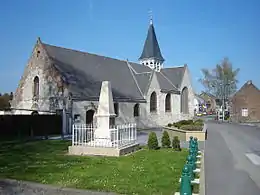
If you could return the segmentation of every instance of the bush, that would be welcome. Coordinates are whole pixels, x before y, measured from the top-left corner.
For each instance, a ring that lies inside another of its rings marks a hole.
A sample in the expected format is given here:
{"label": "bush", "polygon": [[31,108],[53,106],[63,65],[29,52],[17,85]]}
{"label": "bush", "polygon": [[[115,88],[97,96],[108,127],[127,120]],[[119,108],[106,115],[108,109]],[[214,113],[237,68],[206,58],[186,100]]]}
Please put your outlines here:
{"label": "bush", "polygon": [[193,124],[193,120],[183,120],[179,121],[175,123],[173,123],[173,127],[174,125],[175,127],[179,128],[184,125],[192,125]]}
{"label": "bush", "polygon": [[177,137],[179,136],[174,136],[173,140],[172,141],[172,148],[177,151],[181,151],[180,142],[179,138]]}
{"label": "bush", "polygon": [[184,125],[180,127],[182,130],[191,131],[202,131],[203,127],[199,125]]}
{"label": "bush", "polygon": [[168,132],[166,131],[164,131],[163,134],[161,141],[162,147],[166,148],[170,148],[171,144],[170,138]]}
{"label": "bush", "polygon": [[173,125],[170,123],[166,126],[171,127]]}
{"label": "bush", "polygon": [[204,122],[202,119],[196,119],[198,120],[194,121],[194,125],[203,126]]}
{"label": "bush", "polygon": [[157,136],[155,132],[151,132],[149,135],[148,142],[148,148],[150,149],[154,149],[154,150],[158,149],[158,141]]}

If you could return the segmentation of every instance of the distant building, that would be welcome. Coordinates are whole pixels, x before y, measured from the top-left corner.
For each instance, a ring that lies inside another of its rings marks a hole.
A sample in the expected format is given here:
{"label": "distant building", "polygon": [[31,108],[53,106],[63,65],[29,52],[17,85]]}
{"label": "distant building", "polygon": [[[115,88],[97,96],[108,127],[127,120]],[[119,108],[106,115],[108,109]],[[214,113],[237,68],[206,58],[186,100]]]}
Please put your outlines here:
{"label": "distant building", "polygon": [[249,80],[237,91],[231,99],[231,113],[232,121],[242,122],[249,121],[253,122],[254,121],[260,121],[260,92],[258,88],[253,84],[251,80]]}
{"label": "distant building", "polygon": [[205,107],[206,105],[206,110],[207,112],[212,111],[216,111],[217,107],[218,109],[220,105],[221,107],[221,103],[222,103],[220,99],[215,96],[211,94],[206,92],[202,92],[199,96],[200,98],[204,99]]}

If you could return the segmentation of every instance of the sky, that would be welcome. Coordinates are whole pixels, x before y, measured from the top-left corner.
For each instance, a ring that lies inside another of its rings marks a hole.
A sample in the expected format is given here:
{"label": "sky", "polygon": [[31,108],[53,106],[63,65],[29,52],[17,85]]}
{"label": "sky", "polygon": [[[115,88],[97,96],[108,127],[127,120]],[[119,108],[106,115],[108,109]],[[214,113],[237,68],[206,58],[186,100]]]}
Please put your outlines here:
{"label": "sky", "polygon": [[69,0],[25,0],[21,1],[13,0],[1,1],[0,10],[0,93],[15,91],[25,68],[38,37],[45,43],[88,52],[115,58],[137,62],[141,54],[149,25],[150,12],[152,11],[153,21],[157,37],[165,63],[165,67],[172,67],[187,64],[191,73],[194,88],[197,93],[204,89],[197,80],[202,77],[201,68],[207,68],[211,69],[225,57],[228,57],[234,69],[241,68],[238,77],[240,87],[248,80],[252,80],[255,85],[260,88],[260,60],[260,0],[254,0],[160,0],[79,0],[75,1]]}

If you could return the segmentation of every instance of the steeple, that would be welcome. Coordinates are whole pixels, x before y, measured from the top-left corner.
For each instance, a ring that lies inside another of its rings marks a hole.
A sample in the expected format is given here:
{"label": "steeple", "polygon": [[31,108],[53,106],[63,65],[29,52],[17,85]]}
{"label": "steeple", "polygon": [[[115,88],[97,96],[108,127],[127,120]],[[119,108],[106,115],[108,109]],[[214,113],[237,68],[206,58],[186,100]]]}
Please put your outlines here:
{"label": "steeple", "polygon": [[158,42],[156,36],[152,18],[150,18],[150,23],[148,31],[146,40],[144,46],[143,51],[139,59],[140,63],[149,67],[156,70],[156,71],[160,71],[163,65],[164,59],[162,56]]}

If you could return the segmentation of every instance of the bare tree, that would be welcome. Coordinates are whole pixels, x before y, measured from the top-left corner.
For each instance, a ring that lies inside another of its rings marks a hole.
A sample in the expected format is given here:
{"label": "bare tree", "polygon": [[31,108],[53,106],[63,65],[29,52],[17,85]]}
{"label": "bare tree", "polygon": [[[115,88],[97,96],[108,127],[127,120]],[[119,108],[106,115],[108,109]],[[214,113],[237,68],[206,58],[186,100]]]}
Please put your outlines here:
{"label": "bare tree", "polygon": [[237,76],[239,72],[240,69],[233,69],[232,64],[228,59],[229,58],[224,58],[221,63],[216,65],[216,67],[210,70],[205,68],[201,70],[203,74],[203,78],[199,79],[206,91],[217,97],[228,97],[232,94],[236,92],[237,88],[237,82],[238,84]]}

